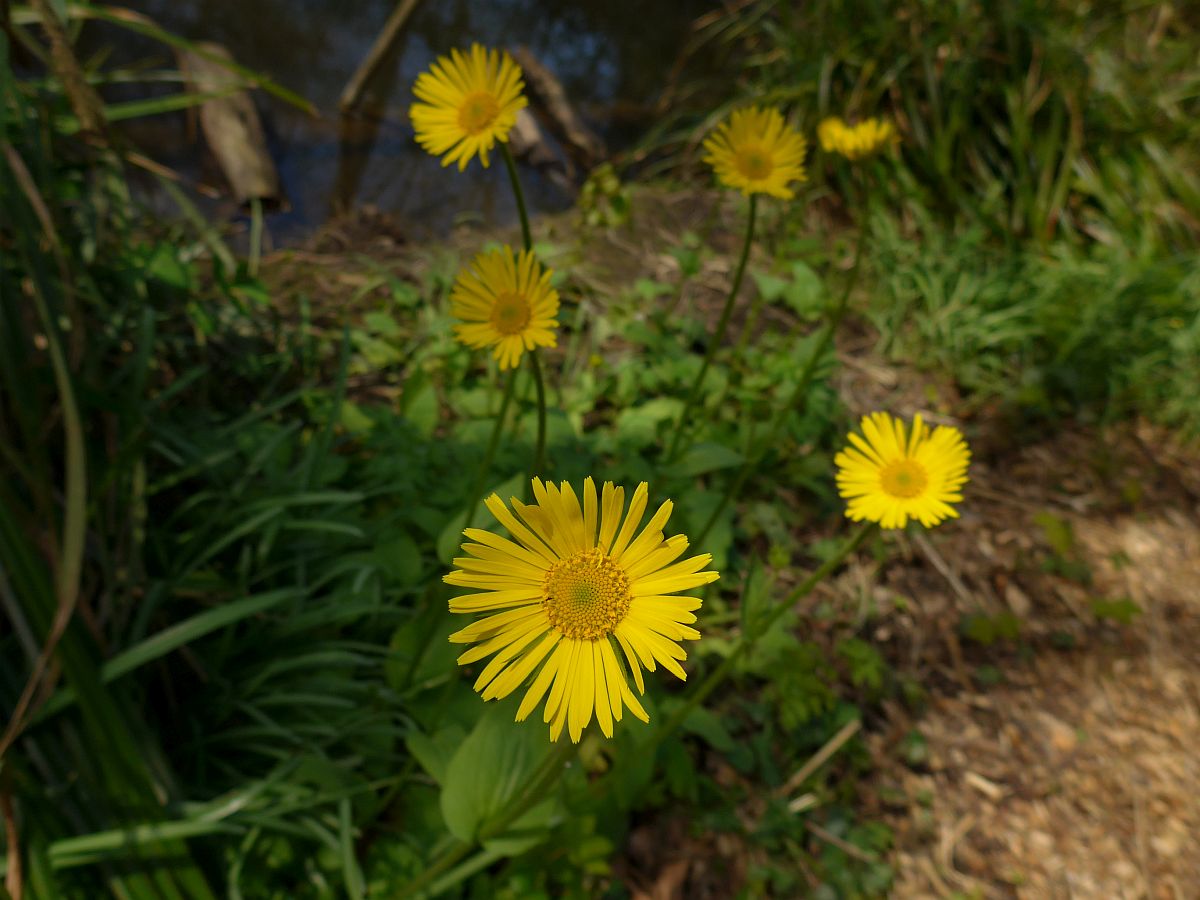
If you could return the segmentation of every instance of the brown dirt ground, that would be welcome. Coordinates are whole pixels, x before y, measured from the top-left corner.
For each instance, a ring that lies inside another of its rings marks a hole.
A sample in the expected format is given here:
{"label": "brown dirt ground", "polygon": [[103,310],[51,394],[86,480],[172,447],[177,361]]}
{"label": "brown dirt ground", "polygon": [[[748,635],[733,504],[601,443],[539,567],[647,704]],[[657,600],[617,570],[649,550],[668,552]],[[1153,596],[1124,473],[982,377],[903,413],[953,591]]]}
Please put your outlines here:
{"label": "brown dirt ground", "polygon": [[[899,536],[883,566],[862,556],[809,600],[834,603],[872,625],[871,637],[897,670],[929,692],[923,715],[889,702],[865,731],[876,769],[861,789],[863,819],[883,819],[895,830],[893,897],[1065,898],[1197,900],[1200,896],[1200,455],[1142,422],[1107,430],[1066,429],[1040,441],[1017,440],[1000,410],[978,409],[969,422],[954,418],[963,407],[951,386],[882,361],[872,354],[873,335],[840,337],[840,392],[852,412],[882,408],[964,427],[972,437],[974,457],[961,518],[923,536]],[[637,191],[632,230],[598,232],[588,239],[586,267],[571,261],[572,289],[601,298],[637,277],[676,279],[678,266],[668,252],[684,229],[696,230],[725,253],[710,257],[685,297],[699,308],[719,310],[741,227],[729,200],[702,191]],[[334,223],[303,250],[273,253],[264,272],[280,297],[301,285],[329,315],[314,317],[313,328],[338,329],[348,296],[373,305],[382,272],[418,281],[430,266],[429,248],[407,245],[395,228],[368,211]],[[641,899],[732,896],[750,851],[733,836],[715,836],[712,847],[684,839],[678,822],[665,821],[634,833],[619,866]],[[959,634],[963,616],[1008,614],[1019,622],[1020,638],[980,646]],[[1091,609],[1097,598],[1130,598],[1141,611],[1128,625],[1102,620]],[[534,228],[544,240],[570,242],[576,225],[570,215],[541,219]],[[468,229],[454,235],[442,251],[465,256],[491,235]],[[644,857],[638,841],[671,839],[680,853]],[[915,730],[925,739],[925,759],[903,758]],[[825,226],[839,213],[827,205],[812,213]]]}
{"label": "brown dirt ground", "polygon": [[[928,710],[917,720],[895,705],[867,737],[876,762],[874,810],[896,830],[894,897],[1077,898],[1200,898],[1200,502],[1200,469],[1195,456],[1146,424],[1136,423],[1103,432],[1085,429],[1064,432],[1015,450],[1001,420],[966,423],[979,435],[961,519],[916,540],[905,540],[898,558],[878,571],[849,569],[838,582],[843,598],[850,590],[910,598],[909,610],[883,618],[874,638],[930,691]],[[843,395],[863,412],[907,382],[893,368],[872,362],[844,367]],[[1020,639],[980,647],[961,638],[956,627],[965,615],[1009,612],[1020,622]],[[1098,599],[1130,598],[1142,611],[1126,626],[1097,618],[1091,604]],[[925,382],[920,402],[894,395],[886,405],[900,413],[921,412],[937,420],[946,407]],[[926,739],[927,757],[919,767],[902,762],[901,743],[915,728]],[[980,687],[980,667],[996,667],[1003,681],[991,687]]]}

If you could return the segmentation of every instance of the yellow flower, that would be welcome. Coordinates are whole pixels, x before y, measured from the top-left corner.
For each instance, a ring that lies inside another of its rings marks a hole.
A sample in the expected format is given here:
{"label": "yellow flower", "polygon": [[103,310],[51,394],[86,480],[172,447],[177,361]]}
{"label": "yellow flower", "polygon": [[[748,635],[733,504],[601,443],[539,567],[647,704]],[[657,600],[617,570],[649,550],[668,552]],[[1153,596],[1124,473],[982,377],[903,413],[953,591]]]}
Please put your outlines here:
{"label": "yellow flower", "polygon": [[687,677],[679,662],[687,657],[677,641],[698,639],[694,611],[701,606],[700,598],[671,596],[716,581],[718,572],[702,571],[712,558],[706,553],[676,563],[689,544],[683,534],[664,539],[663,531],[674,504],[666,500],[635,538],[647,507],[647,483],[639,484],[624,517],[625,490],[606,481],[599,499],[592,477],[584,480],[582,505],[569,483],[532,481],[535,503],[527,505],[511,497],[512,511],[494,493],[485,504],[516,541],[469,527],[463,550],[471,555],[453,560],[457,569],[444,577],[446,583],[479,591],[449,601],[454,613],[491,613],[450,636],[452,642],[477,644],[457,659],[461,666],[492,656],[473,686],[486,701],[505,697],[533,677],[515,718],[521,722],[547,696],[543,718],[550,726],[550,741],[557,741],[565,726],[576,743],[594,714],[602,732],[610,738],[626,707],[645,723],[649,717],[627,683],[630,672],[640,694],[645,692],[641,668],[654,672],[658,663],[681,679]]}
{"label": "yellow flower", "polygon": [[749,196],[756,193],[764,193],[783,199],[792,199],[793,193],[787,185],[792,181],[805,181],[804,158],[807,146],[803,136],[788,126],[777,109],[751,107],[735,111],[704,140],[705,161],[712,166],[720,182]]}
{"label": "yellow flower", "polygon": [[961,487],[966,481],[970,452],[961,433],[953,427],[939,426],[931,432],[918,414],[907,437],[903,423],[883,411],[863,417],[860,427],[866,440],[853,432],[848,436],[853,448],[847,447],[835,457],[839,493],[849,503],[845,514],[854,521],[871,520],[886,529],[905,527],[909,517],[918,520],[928,528],[945,519],[959,515],[951,504],[962,501]]}
{"label": "yellow flower", "polygon": [[452,314],[464,323],[455,325],[456,338],[462,343],[477,350],[493,345],[493,355],[502,370],[518,365],[523,352],[539,346],[556,347],[557,312],[559,305],[558,293],[550,284],[552,270],[543,268],[530,251],[522,251],[517,257],[508,245],[499,249],[477,255],[468,270],[463,270],[457,278],[450,297]]}
{"label": "yellow flower", "polygon": [[461,172],[477,154],[483,166],[489,166],[488,154],[497,141],[506,142],[520,110],[528,104],[522,93],[523,83],[521,70],[507,53],[473,44],[467,54],[455,49],[449,57],[439,57],[428,71],[418,75],[413,92],[421,102],[411,105],[410,112],[418,143],[433,156],[443,155],[442,165],[458,162]]}
{"label": "yellow flower", "polygon": [[851,126],[846,124],[841,118],[831,117],[823,120],[818,126],[818,139],[823,150],[828,153],[838,153],[852,160],[862,159],[884,148],[898,143],[899,137],[892,123],[874,118],[868,119]]}

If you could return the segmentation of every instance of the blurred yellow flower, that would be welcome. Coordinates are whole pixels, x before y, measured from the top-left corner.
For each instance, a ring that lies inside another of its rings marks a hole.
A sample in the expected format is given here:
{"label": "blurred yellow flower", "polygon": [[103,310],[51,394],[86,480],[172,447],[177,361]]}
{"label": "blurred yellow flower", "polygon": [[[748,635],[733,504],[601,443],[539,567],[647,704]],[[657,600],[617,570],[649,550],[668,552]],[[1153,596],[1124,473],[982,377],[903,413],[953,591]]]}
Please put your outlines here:
{"label": "blurred yellow flower", "polygon": [[599,497],[592,477],[584,480],[582,505],[568,482],[558,485],[533,478],[534,505],[511,498],[511,511],[495,493],[485,503],[513,540],[480,529],[466,528],[465,557],[454,559],[455,570],[443,577],[444,582],[478,591],[450,600],[451,613],[492,613],[450,636],[452,642],[477,644],[457,658],[461,666],[492,656],[473,686],[485,700],[504,698],[533,677],[515,718],[522,722],[546,696],[543,720],[550,725],[550,741],[557,741],[565,726],[576,743],[594,715],[603,733],[610,738],[626,707],[643,722],[649,717],[628,684],[627,673],[631,673],[639,693],[644,693],[642,667],[654,672],[658,663],[681,679],[687,675],[679,664],[687,655],[678,642],[701,637],[693,627],[701,599],[672,595],[716,581],[719,573],[704,570],[712,556],[703,554],[675,562],[689,548],[686,536],[664,537],[663,531],[674,505],[666,500],[638,534],[647,505],[648,490],[645,481],[635,490],[626,516],[624,488],[606,482]]}
{"label": "blurred yellow flower", "polygon": [[557,312],[559,305],[559,295],[551,285],[552,270],[543,268],[529,250],[515,256],[511,247],[506,245],[499,249],[477,255],[469,268],[458,274],[450,298],[452,315],[463,322],[454,326],[456,337],[461,343],[476,349],[494,346],[493,355],[502,370],[518,365],[523,352],[539,346],[556,347]]}
{"label": "blurred yellow flower", "polygon": [[805,181],[804,159],[807,147],[804,137],[786,124],[780,112],[774,108],[761,108],[756,106],[733,111],[704,141],[705,161],[713,167],[719,181],[728,187],[739,190],[746,196],[762,192],[782,199],[791,199],[794,193],[788,186],[791,181]]}
{"label": "blurred yellow flower", "polygon": [[873,118],[865,120],[854,125],[848,125],[841,118],[831,117],[823,120],[818,127],[818,140],[823,150],[828,153],[838,153],[852,160],[862,159],[899,142],[899,136],[891,122]]}
{"label": "blurred yellow flower", "polygon": [[507,53],[473,44],[467,53],[454,49],[448,57],[439,57],[428,71],[419,75],[414,86],[414,93],[420,102],[411,105],[410,114],[418,143],[433,156],[443,155],[442,165],[457,162],[461,172],[476,154],[485,168],[489,165],[488,155],[497,141],[506,142],[520,110],[528,104],[522,93],[523,83],[521,70]]}
{"label": "blurred yellow flower", "polygon": [[853,447],[844,448],[835,458],[839,494],[848,501],[846,516],[855,521],[870,520],[886,529],[903,528],[912,517],[929,528],[958,514],[952,505],[962,500],[961,487],[966,481],[970,452],[961,433],[953,427],[939,426],[931,431],[917,414],[908,435],[903,423],[883,411],[864,416],[860,425],[864,437],[851,433],[848,438]]}

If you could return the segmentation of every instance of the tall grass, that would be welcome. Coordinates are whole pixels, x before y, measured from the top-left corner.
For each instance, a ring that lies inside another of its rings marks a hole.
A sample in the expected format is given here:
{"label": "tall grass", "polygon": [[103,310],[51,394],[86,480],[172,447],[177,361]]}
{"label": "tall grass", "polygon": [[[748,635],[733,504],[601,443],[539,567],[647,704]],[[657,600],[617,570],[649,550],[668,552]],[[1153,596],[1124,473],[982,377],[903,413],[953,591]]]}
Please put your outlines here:
{"label": "tall grass", "polygon": [[[8,713],[0,762],[7,853],[0,866],[27,898],[96,897],[101,889],[122,897],[292,896],[363,892],[356,841],[413,771],[403,742],[408,726],[404,697],[422,650],[388,649],[395,632],[422,608],[443,608],[417,587],[425,574],[411,516],[394,506],[423,467],[361,469],[373,451],[349,467],[335,433],[341,388],[321,392],[321,417],[309,424],[301,374],[238,291],[254,281],[210,231],[152,236],[133,219],[121,161],[105,147],[72,142],[66,99],[42,85],[15,82],[0,33],[0,611],[0,707]],[[407,449],[389,458],[432,458],[410,434],[391,433]],[[197,244],[212,249],[215,279],[195,262]],[[350,468],[353,490],[338,485]]]}
{"label": "tall grass", "polygon": [[899,122],[904,138],[896,195],[937,213],[946,221],[969,221],[986,227],[993,239],[1011,244],[1028,239],[1044,245],[1058,237],[1107,243],[1134,255],[1195,247],[1200,231],[1200,69],[1195,57],[1198,24],[1184,4],[1123,1],[1098,5],[1067,0],[1001,0],[997,3],[857,0],[819,0],[809,3],[757,0],[723,16],[709,17],[696,37],[695,54],[723,56],[741,69],[742,78],[692,86],[696,104],[680,103],[679,110],[705,113],[702,130],[710,125],[713,94],[733,103],[755,100],[789,104],[810,128],[823,116],[887,116]]}

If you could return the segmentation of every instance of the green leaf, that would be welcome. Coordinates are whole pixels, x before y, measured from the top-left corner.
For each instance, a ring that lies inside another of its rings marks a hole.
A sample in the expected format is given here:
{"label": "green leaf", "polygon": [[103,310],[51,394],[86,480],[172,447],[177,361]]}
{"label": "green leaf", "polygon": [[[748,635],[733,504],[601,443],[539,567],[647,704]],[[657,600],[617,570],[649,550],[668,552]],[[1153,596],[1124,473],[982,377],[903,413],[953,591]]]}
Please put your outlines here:
{"label": "green leaf", "polygon": [[755,640],[760,636],[770,604],[770,592],[771,584],[766,571],[757,556],[751,559],[750,570],[743,593],[740,606],[742,628],[748,640]]}
{"label": "green leaf", "polygon": [[1072,526],[1070,522],[1047,511],[1042,511],[1034,515],[1034,522],[1041,527],[1046,540],[1056,554],[1065,557],[1071,554],[1075,545],[1075,538]]}
{"label": "green leaf", "polygon": [[[438,559],[445,564],[450,564],[459,551],[463,540],[463,532],[467,525],[467,517],[470,511],[464,508],[449,519],[440,533],[436,543]],[[495,519],[481,501],[495,492],[506,502],[511,496],[519,494],[522,486],[526,483],[526,476],[519,473],[483,493],[472,520],[472,527],[487,528],[495,523]]]}
{"label": "green leaf", "polygon": [[1091,611],[1097,618],[1110,620],[1129,625],[1133,618],[1143,613],[1141,607],[1129,597],[1112,598],[1093,598],[1090,603]]}
{"label": "green leaf", "polygon": [[402,329],[392,316],[382,311],[374,311],[364,314],[363,322],[374,335],[385,338],[396,338],[402,334]]}
{"label": "green leaf", "polygon": [[444,726],[432,735],[427,735],[421,732],[412,732],[407,736],[406,743],[408,750],[426,772],[440,785],[444,784],[449,763],[456,748],[461,747],[467,732],[460,724],[454,723]]}
{"label": "green leaf", "polygon": [[637,279],[634,285],[634,291],[638,298],[647,302],[655,300],[658,296],[663,296],[670,293],[672,289],[670,285],[654,280],[642,277]]}
{"label": "green leaf", "polygon": [[[472,842],[483,824],[501,813],[522,789],[532,774],[551,751],[545,727],[534,723],[513,722],[514,704],[491,704],[449,761],[441,796],[441,809],[449,831],[461,841]],[[512,824],[511,831],[538,830],[538,824],[547,820],[548,805],[543,803]],[[486,844],[492,850],[498,846],[513,847],[523,843],[532,847],[545,835],[532,834],[515,840],[502,835]]]}
{"label": "green leaf", "polygon": [[420,549],[415,540],[407,532],[402,532],[390,539],[377,543],[371,554],[373,560],[383,572],[401,586],[410,587],[419,583],[422,572],[422,559]]}
{"label": "green leaf", "polygon": [[428,439],[432,437],[438,421],[439,413],[438,399],[434,385],[424,373],[415,375],[405,384],[402,399],[402,408],[406,417],[414,426],[422,437]]}
{"label": "green leaf", "polygon": [[682,408],[682,401],[675,398],[659,397],[640,405],[623,410],[618,415],[615,423],[618,436],[624,441],[637,447],[644,447],[656,442],[658,426],[665,421],[673,420]]}
{"label": "green leaf", "polygon": [[818,275],[805,262],[794,262],[791,269],[792,281],[782,297],[788,306],[802,318],[813,319],[822,313],[824,302],[824,287]]}
{"label": "green leaf", "polygon": [[340,424],[349,432],[353,434],[365,434],[374,428],[374,421],[357,405],[349,401],[341,403],[340,412]]}
{"label": "green leaf", "polygon": [[784,279],[769,273],[755,271],[751,273],[759,292],[765,302],[771,303],[782,298],[788,287],[788,282]]}
{"label": "green leaf", "polygon": [[705,442],[691,446],[669,473],[670,477],[689,478],[712,471],[740,466],[744,461],[743,455],[734,450],[719,444]]}
{"label": "green leaf", "polygon": [[166,243],[158,243],[145,265],[145,272],[147,276],[182,291],[190,291],[193,286],[193,267],[181,260],[178,249]]}
{"label": "green leaf", "polygon": [[736,749],[737,743],[725,726],[721,718],[709,709],[702,707],[696,707],[691,710],[681,724],[683,729],[702,738],[711,746],[720,752],[728,754]]}

